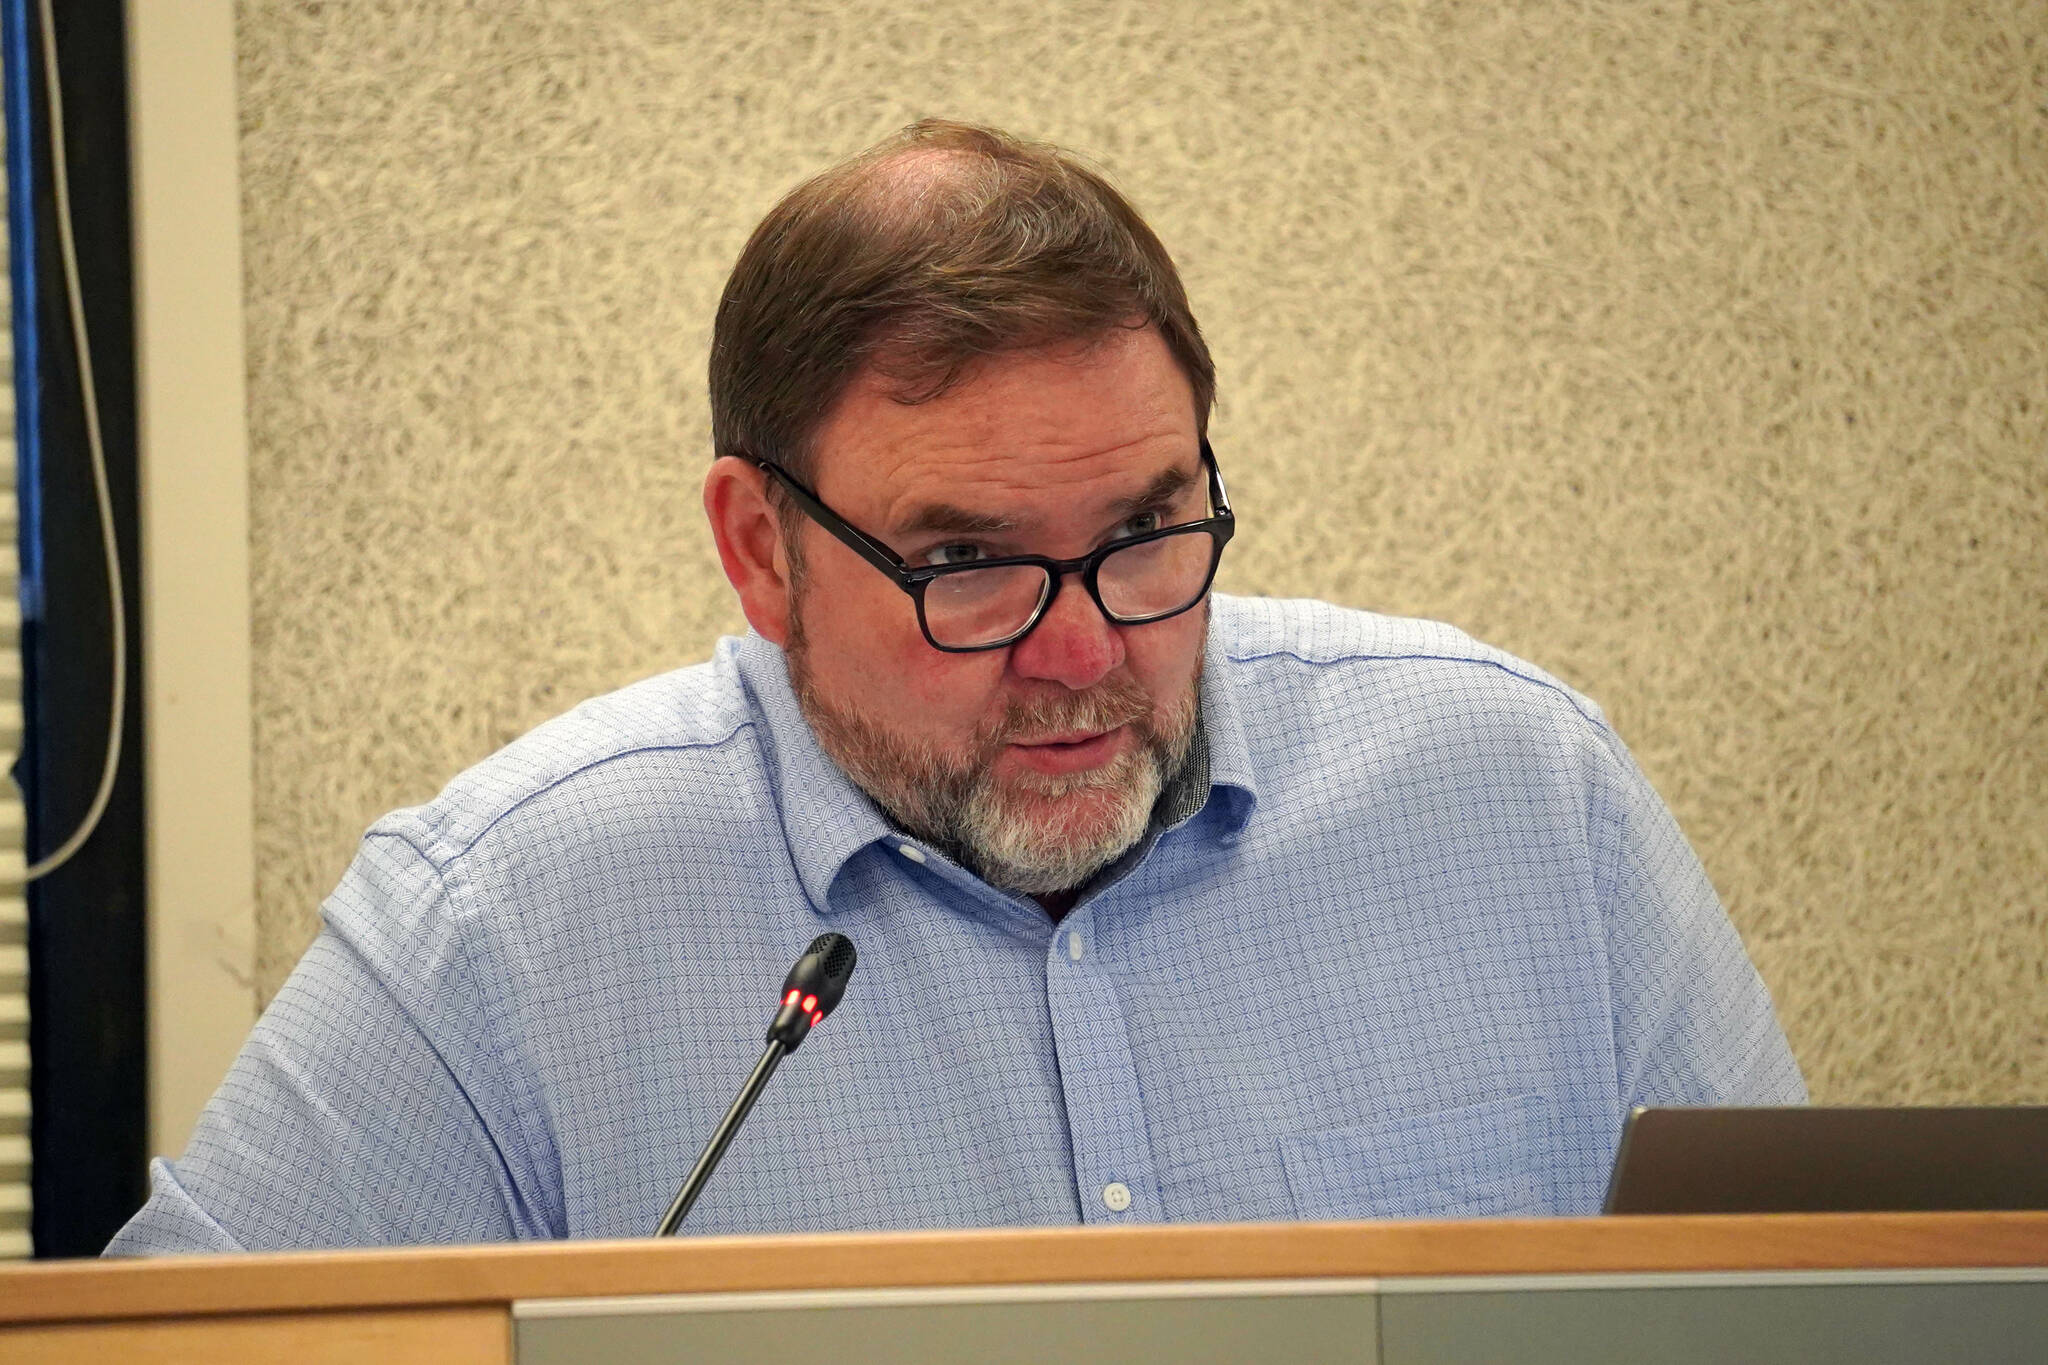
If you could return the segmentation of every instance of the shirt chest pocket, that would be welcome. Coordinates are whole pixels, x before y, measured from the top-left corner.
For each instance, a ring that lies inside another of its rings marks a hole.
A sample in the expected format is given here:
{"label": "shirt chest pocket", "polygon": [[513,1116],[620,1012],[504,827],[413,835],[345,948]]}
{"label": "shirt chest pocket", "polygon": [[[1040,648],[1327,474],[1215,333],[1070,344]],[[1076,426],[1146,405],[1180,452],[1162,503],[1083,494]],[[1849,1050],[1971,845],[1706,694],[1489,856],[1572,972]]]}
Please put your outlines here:
{"label": "shirt chest pocket", "polygon": [[1552,1213],[1538,1162],[1543,1102],[1537,1095],[1520,1095],[1447,1110],[1395,1116],[1359,1127],[1283,1136],[1279,1142],[1295,1216],[1305,1220],[1506,1217]]}

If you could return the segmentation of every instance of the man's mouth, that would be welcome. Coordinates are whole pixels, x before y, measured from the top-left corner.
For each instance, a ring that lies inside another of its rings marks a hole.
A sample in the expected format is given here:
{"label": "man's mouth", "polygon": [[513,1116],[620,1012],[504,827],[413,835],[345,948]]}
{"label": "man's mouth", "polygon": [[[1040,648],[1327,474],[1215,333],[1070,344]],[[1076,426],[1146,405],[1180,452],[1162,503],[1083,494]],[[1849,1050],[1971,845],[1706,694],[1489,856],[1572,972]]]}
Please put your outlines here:
{"label": "man's mouth", "polygon": [[1100,766],[1116,756],[1127,732],[1126,727],[1120,727],[1098,732],[1076,731],[1011,741],[1008,749],[1024,767],[1043,774],[1056,775],[1083,771]]}

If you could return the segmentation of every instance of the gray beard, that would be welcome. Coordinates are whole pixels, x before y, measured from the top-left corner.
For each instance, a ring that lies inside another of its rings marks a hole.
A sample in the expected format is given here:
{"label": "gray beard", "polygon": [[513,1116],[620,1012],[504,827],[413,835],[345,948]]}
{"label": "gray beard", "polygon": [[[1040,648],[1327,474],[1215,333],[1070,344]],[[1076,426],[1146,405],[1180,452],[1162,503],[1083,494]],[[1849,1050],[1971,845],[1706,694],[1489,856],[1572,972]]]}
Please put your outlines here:
{"label": "gray beard", "polygon": [[[1016,894],[1041,898],[1077,890],[1144,838],[1158,797],[1179,777],[1192,751],[1199,678],[1180,701],[1156,715],[1147,696],[1129,678],[1030,703],[1011,702],[1001,717],[977,730],[963,756],[947,753],[925,741],[892,733],[866,714],[825,697],[811,677],[800,616],[794,613],[786,652],[792,685],[800,707],[827,754],[899,827],[939,848],[992,886]],[[992,773],[995,759],[1012,739],[1077,730],[1098,731],[1130,724],[1141,742],[1102,768],[1074,775],[1024,774],[1002,783]],[[1051,801],[1061,803],[1058,811],[1031,810]]]}

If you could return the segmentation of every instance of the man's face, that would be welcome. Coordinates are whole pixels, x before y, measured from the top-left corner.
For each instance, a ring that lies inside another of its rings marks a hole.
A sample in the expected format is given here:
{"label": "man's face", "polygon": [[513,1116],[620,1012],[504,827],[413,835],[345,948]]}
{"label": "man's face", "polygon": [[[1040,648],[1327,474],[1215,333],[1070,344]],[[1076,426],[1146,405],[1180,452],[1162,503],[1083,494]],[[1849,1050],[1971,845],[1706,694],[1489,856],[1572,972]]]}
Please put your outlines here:
{"label": "man's face", "polygon": [[[807,519],[787,647],[798,696],[826,751],[908,830],[954,847],[984,878],[1013,891],[1045,897],[1075,887],[1141,837],[1154,801],[1189,750],[1206,624],[1205,608],[1144,626],[1112,626],[1076,577],[1069,577],[1037,628],[1015,645],[971,654],[941,653],[923,638],[910,597]],[[916,566],[1024,553],[1076,558],[1116,538],[1207,515],[1191,389],[1156,332],[1116,330],[1094,344],[1018,353],[985,363],[940,398],[917,406],[894,401],[889,383],[870,374],[854,384],[817,435],[814,486],[822,501]]]}

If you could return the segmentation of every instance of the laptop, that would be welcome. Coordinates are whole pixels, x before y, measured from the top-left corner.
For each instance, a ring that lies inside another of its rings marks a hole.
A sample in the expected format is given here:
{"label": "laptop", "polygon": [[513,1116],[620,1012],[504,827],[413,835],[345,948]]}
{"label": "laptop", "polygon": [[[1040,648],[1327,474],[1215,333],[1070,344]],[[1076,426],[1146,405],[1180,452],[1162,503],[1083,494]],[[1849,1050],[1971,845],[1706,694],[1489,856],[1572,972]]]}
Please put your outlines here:
{"label": "laptop", "polygon": [[1609,1214],[1649,1214],[1975,1210],[2048,1210],[2048,1106],[1942,1108],[1637,1108],[1627,1118],[1603,1208]]}

